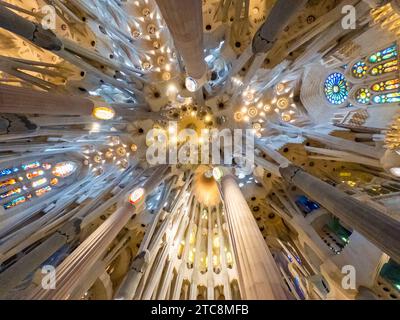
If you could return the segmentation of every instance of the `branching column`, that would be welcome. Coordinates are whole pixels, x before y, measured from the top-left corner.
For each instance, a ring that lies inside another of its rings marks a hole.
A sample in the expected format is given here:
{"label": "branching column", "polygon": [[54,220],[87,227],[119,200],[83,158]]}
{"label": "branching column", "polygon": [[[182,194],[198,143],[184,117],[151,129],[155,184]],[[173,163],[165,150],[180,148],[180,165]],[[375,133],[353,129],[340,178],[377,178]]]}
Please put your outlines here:
{"label": "branching column", "polygon": [[116,211],[75,249],[56,269],[57,275],[57,280],[56,289],[50,291],[40,287],[33,288],[29,299],[52,299],[56,300],[69,299],[75,290],[80,284],[81,278],[90,275],[91,269],[96,267],[96,262],[101,259],[113,241],[121,231],[134,216],[141,213],[143,209],[143,204],[147,196],[152,193],[164,179],[168,166],[159,166],[144,184],[143,188],[145,192],[138,203],[133,205],[126,200]]}
{"label": "branching column", "polygon": [[221,191],[225,206],[230,231],[239,273],[241,292],[244,299],[255,299],[260,300],[264,299],[271,300],[280,300],[287,299],[282,286],[281,276],[273,258],[262,235],[242,193],[233,176],[227,175],[222,178],[221,185]]}
{"label": "branching column", "polygon": [[300,168],[293,165],[285,166],[280,168],[281,175],[287,182],[293,184],[304,191],[308,195],[317,201],[329,211],[368,239],[384,252],[400,263],[400,222],[391,218],[378,210],[363,203],[332,186],[309,174]]}

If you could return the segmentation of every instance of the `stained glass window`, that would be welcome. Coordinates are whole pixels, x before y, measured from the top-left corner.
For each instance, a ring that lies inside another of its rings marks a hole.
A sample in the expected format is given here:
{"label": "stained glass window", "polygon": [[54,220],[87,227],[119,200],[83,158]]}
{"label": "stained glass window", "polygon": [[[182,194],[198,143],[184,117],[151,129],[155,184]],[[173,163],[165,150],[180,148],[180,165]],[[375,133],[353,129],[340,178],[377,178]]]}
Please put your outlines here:
{"label": "stained glass window", "polygon": [[369,62],[372,63],[377,63],[391,59],[395,57],[397,57],[397,46],[398,45],[394,44],[393,45],[389,47],[375,53],[371,55],[368,59]]}
{"label": "stained glass window", "polygon": [[329,75],[325,82],[324,88],[326,97],[329,102],[336,105],[339,105],[345,102],[348,97],[349,92],[349,88],[348,83],[343,74],[336,72]]}
{"label": "stained glass window", "polygon": [[26,177],[30,180],[37,177],[44,175],[44,171],[42,170],[36,170],[31,172],[30,172],[26,174]]}
{"label": "stained glass window", "polygon": [[36,188],[45,184],[46,182],[47,184],[47,180],[46,178],[42,178],[42,179],[37,180],[32,183],[32,187],[35,188]]}
{"label": "stained glass window", "polygon": [[399,291],[400,289],[400,265],[396,262],[394,260],[390,259],[387,263],[384,264],[380,272],[380,276],[383,278]]}
{"label": "stained glass window", "polygon": [[375,66],[370,70],[370,74],[374,76],[375,76],[396,71],[398,70],[398,60],[396,59],[397,60],[390,61],[386,63]]}
{"label": "stained glass window", "polygon": [[[11,209],[29,200],[33,197],[31,196],[42,197],[53,191],[54,186],[59,185],[59,179],[68,177],[74,173],[78,167],[76,163],[72,161],[68,161],[60,162],[54,165],[46,162],[42,164],[40,161],[31,161],[14,168],[0,169],[0,177],[11,175],[21,171],[25,171],[25,173],[17,177],[7,178],[9,179],[0,181],[0,200],[4,200],[5,202],[3,206],[6,210]],[[25,176],[30,183],[23,185]],[[33,193],[25,193],[32,189],[37,189],[30,191]],[[48,173],[53,175],[46,177]],[[45,171],[51,170],[50,173]],[[17,184],[22,184],[18,186]]]}
{"label": "stained glass window", "polygon": [[357,91],[356,96],[357,102],[358,102],[362,104],[367,104],[369,103],[371,98],[371,94],[367,88],[362,88]]}
{"label": "stained glass window", "polygon": [[37,197],[40,197],[51,191],[53,189],[49,186],[45,186],[47,187],[44,187],[40,189],[39,189],[35,192]]}
{"label": "stained glass window", "polygon": [[0,199],[4,199],[21,193],[22,189],[20,188],[16,188],[11,190],[10,190],[2,194],[0,194]]}
{"label": "stained glass window", "polygon": [[358,61],[352,68],[352,73],[354,77],[358,78],[362,78],[366,75],[368,68],[368,67],[365,62],[361,61]]}
{"label": "stained glass window", "polygon": [[374,96],[373,99],[374,103],[380,104],[391,103],[395,103],[400,102],[400,92],[397,92],[393,93],[385,94]]}
{"label": "stained glass window", "polygon": [[16,180],[14,179],[8,179],[10,180],[2,181],[0,183],[0,188],[6,187],[12,185],[16,184]]}
{"label": "stained glass window", "polygon": [[27,197],[23,196],[21,196],[3,205],[4,209],[6,209],[6,210],[14,207],[18,205],[27,201]]}
{"label": "stained glass window", "polygon": [[400,88],[400,79],[391,79],[393,80],[389,80],[376,83],[371,86],[371,90],[377,92],[393,90]]}
{"label": "stained glass window", "polygon": [[28,171],[26,170],[34,169],[40,167],[40,163],[36,161],[31,163],[25,164],[21,166],[23,170]]}
{"label": "stained glass window", "polygon": [[75,163],[70,161],[66,162],[62,162],[55,165],[52,172],[54,176],[64,178],[69,176],[75,171],[77,167]]}
{"label": "stained glass window", "polygon": [[17,168],[7,168],[9,169],[4,169],[0,171],[0,177],[6,176],[17,172],[20,170]]}
{"label": "stained glass window", "polygon": [[43,163],[42,167],[44,168],[42,169],[49,170],[50,170],[52,166],[50,163]]}

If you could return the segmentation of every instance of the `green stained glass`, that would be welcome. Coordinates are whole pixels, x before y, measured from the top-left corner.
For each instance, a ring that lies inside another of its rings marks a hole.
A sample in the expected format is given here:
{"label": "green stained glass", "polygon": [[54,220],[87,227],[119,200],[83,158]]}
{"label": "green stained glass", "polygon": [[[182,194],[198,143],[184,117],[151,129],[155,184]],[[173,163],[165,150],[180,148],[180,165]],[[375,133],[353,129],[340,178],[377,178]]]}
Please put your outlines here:
{"label": "green stained glass", "polygon": [[397,46],[398,45],[394,44],[393,45],[389,47],[375,53],[371,55],[368,59],[369,62],[372,63],[377,63],[391,59],[397,57]]}
{"label": "green stained glass", "polygon": [[394,260],[390,259],[382,268],[380,272],[380,276],[390,283],[399,291],[400,291],[400,265],[395,262]]}

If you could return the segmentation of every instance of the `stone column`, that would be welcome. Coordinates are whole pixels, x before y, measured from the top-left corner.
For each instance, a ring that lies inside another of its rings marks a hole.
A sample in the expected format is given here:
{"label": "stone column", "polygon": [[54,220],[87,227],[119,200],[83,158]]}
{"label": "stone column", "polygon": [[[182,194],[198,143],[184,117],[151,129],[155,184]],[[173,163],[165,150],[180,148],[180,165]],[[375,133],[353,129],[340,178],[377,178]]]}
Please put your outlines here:
{"label": "stone column", "polygon": [[[157,253],[161,245],[161,238],[164,234],[166,226],[169,224],[168,220],[172,217],[174,210],[172,210],[168,218],[160,224],[160,229],[156,231],[156,227],[160,221],[160,217],[165,200],[161,199],[161,205],[160,209],[156,214],[149,231],[148,229],[140,246],[138,255],[133,260],[128,271],[116,292],[115,297],[116,300],[132,300],[137,292],[140,282],[147,271],[152,268]],[[181,189],[175,203],[178,204],[181,200],[188,185],[188,181],[186,186]],[[166,199],[168,198],[170,190],[169,190],[165,198]],[[158,275],[160,277],[160,271]]]}
{"label": "stone column", "polygon": [[360,143],[350,140],[316,132],[312,130],[304,130],[304,135],[309,138],[315,140],[324,144],[329,147],[344,151],[350,152],[351,153],[355,153],[371,158],[379,159],[382,155],[382,152],[378,149],[372,146],[366,144]]}
{"label": "stone column", "polygon": [[301,189],[309,196],[317,201],[331,213],[356,230],[383,251],[395,260],[400,262],[400,222],[373,208],[330,185],[309,174],[300,168],[292,165],[280,168],[281,175],[287,182],[296,186]]}
{"label": "stone column", "polygon": [[31,114],[65,115],[85,116],[89,116],[93,113],[94,104],[91,100],[71,95],[66,95],[58,94],[26,88],[3,85],[0,85],[0,113]]}
{"label": "stone column", "polygon": [[100,226],[73,251],[56,269],[57,275],[57,285],[55,290],[46,290],[40,287],[33,288],[28,299],[37,300],[68,300],[73,290],[79,286],[81,278],[87,276],[96,263],[102,256],[115,238],[134,215],[137,213],[136,208],[126,201],[121,207],[117,210]]}
{"label": "stone column", "polygon": [[307,1],[308,0],[278,0],[272,9],[267,18],[267,19],[257,32],[254,37],[252,46],[254,54],[265,53],[269,51],[277,40],[279,35],[290,22],[291,19],[303,8]]}
{"label": "stone column", "polygon": [[77,287],[78,289],[82,277],[87,277],[95,266],[98,260],[101,259],[113,241],[130,220],[143,211],[143,205],[148,195],[158,187],[165,177],[165,172],[168,167],[163,165],[158,167],[146,181],[143,186],[144,192],[140,199],[134,204],[128,202],[127,196],[137,188],[133,189],[124,196],[126,199],[116,211],[111,215],[72,252],[61,264],[57,266],[57,285],[55,290],[46,290],[40,287],[33,288],[30,294],[30,299],[36,300],[45,299],[52,299],[56,300],[69,299]]}
{"label": "stone column", "polygon": [[253,215],[240,189],[233,176],[229,174],[222,178],[221,183],[221,193],[224,203],[235,255],[238,267],[241,294],[244,299],[267,300],[287,300],[280,274],[270,251],[260,231]]}
{"label": "stone column", "polygon": [[18,35],[24,38],[45,49],[53,51],[58,51],[62,49],[63,44],[54,33],[50,30],[45,30],[40,24],[36,24],[26,19],[15,13],[11,10],[7,8],[3,5],[0,5],[0,27],[5,29]]}
{"label": "stone column", "polygon": [[188,76],[196,80],[199,80],[203,78],[206,72],[206,65],[204,60],[203,43],[203,29],[202,6],[202,0],[156,0],[163,17],[172,35],[176,49],[183,58]]}
{"label": "stone column", "polygon": [[62,248],[66,244],[70,242],[79,233],[80,229],[79,227],[80,221],[78,218],[66,224],[66,225],[37,247],[33,250],[35,254],[26,254],[8,269],[1,273],[0,278],[0,298],[5,298],[10,291],[14,288],[32,272],[37,268],[53,254]]}

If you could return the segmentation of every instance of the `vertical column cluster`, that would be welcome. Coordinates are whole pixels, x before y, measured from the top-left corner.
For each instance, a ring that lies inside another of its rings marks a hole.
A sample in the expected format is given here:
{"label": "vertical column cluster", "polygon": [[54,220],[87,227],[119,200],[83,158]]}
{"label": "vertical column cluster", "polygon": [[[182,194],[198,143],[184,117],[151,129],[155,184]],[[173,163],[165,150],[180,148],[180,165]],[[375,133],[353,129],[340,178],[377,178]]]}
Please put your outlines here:
{"label": "vertical column cluster", "polygon": [[282,300],[287,298],[282,286],[281,277],[272,255],[261,234],[252,213],[233,176],[227,175],[222,178],[221,185],[221,191],[226,209],[227,217],[233,243],[234,251],[238,265],[241,290],[242,294],[245,299],[255,299]]}

